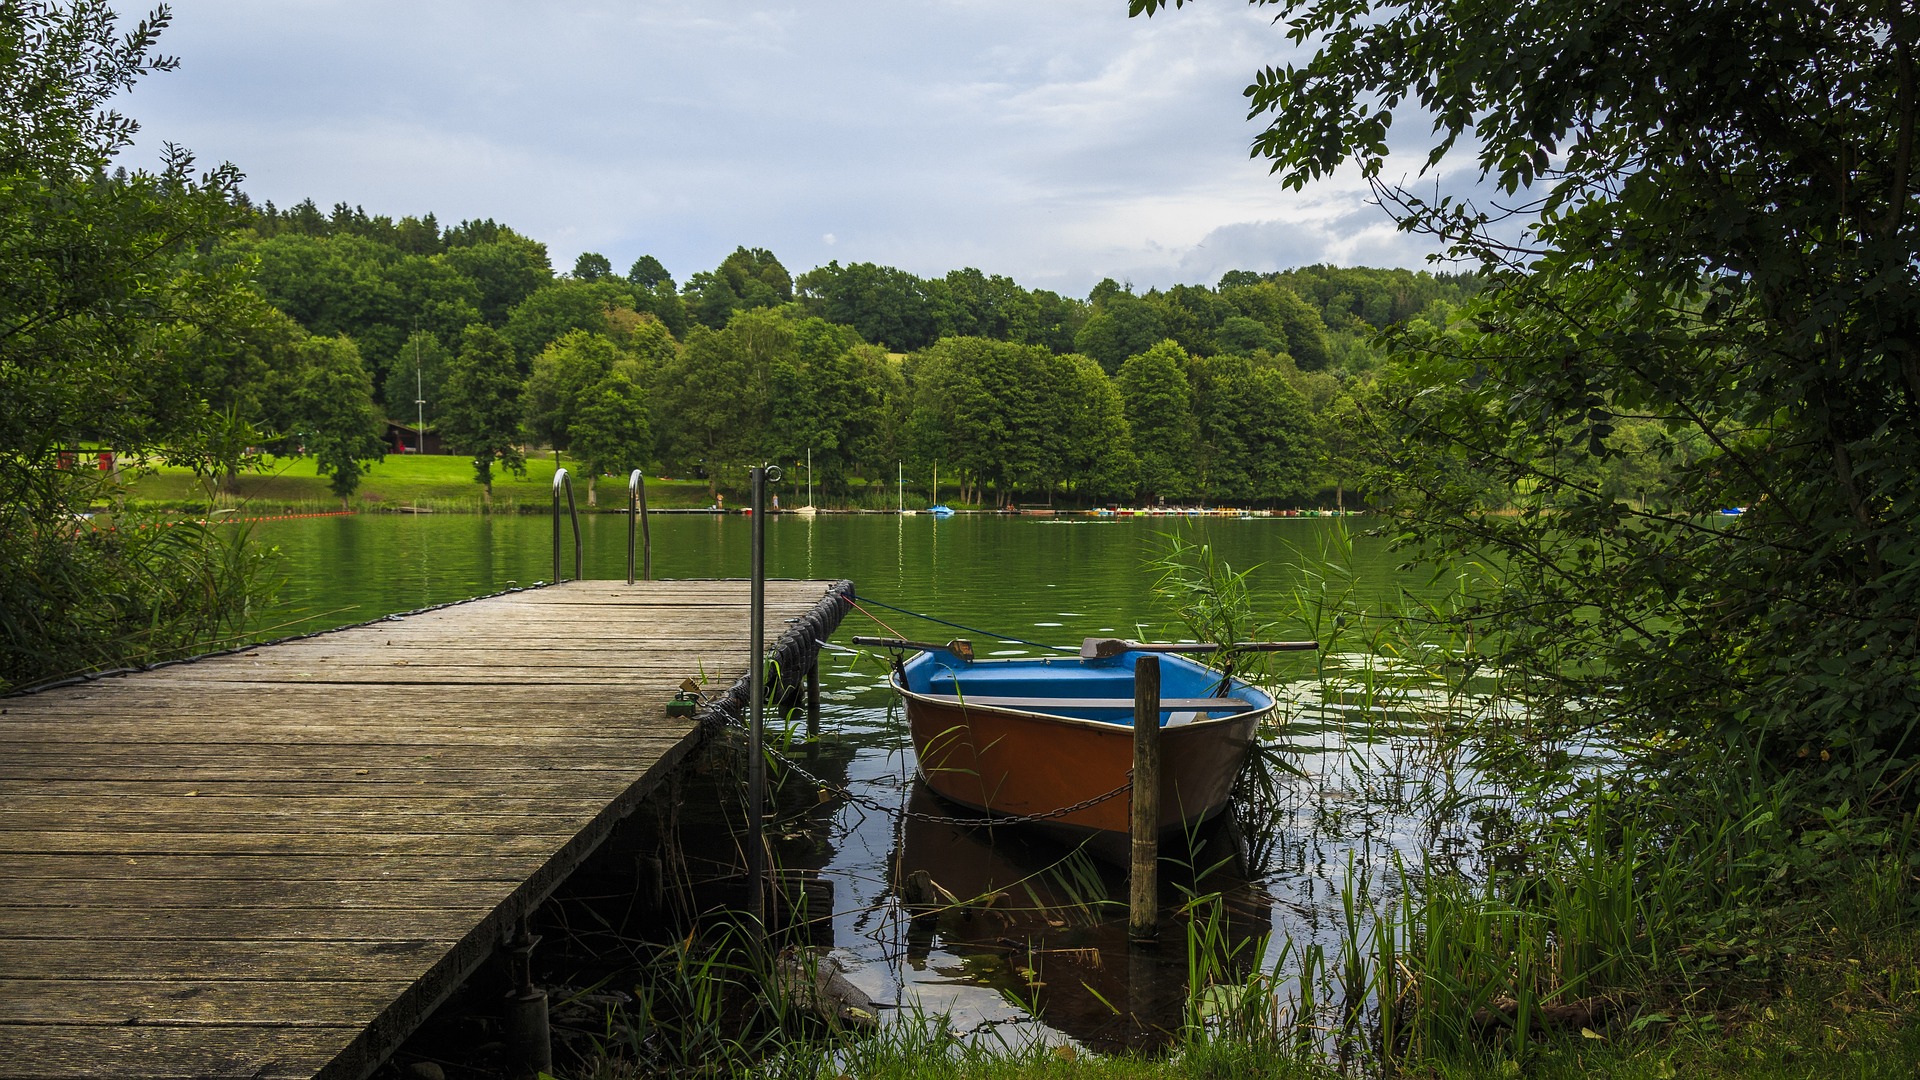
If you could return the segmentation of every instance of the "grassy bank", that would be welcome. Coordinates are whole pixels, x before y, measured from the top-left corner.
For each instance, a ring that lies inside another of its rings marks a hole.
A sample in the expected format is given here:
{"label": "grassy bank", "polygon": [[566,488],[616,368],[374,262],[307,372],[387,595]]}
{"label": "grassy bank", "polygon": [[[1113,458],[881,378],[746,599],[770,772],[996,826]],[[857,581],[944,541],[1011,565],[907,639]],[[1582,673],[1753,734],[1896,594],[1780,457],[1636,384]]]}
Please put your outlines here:
{"label": "grassy bank", "polygon": [[[446,512],[479,512],[482,494],[469,458],[452,455],[392,455],[370,467],[359,489],[344,502],[330,492],[328,479],[318,475],[313,457],[268,458],[266,470],[237,476],[232,495],[221,495],[218,504],[269,513],[294,513],[346,509],[377,512],[405,507]],[[213,496],[208,483],[185,468],[163,465],[148,474],[132,475],[126,494],[133,505],[159,509],[197,510],[207,507]],[[556,463],[552,455],[529,458],[524,477],[496,469],[493,480],[493,507],[499,513],[549,508]],[[704,480],[647,478],[649,507],[661,509],[703,508],[714,502]],[[624,508],[627,502],[624,479],[604,476],[596,485],[601,507]],[[563,456],[561,462],[573,476],[575,499],[583,510],[587,504],[586,484],[577,464]]]}
{"label": "grassy bank", "polygon": [[[265,513],[300,513],[347,509],[372,512],[409,508],[458,513],[480,513],[483,498],[470,459],[456,455],[392,455],[370,466],[358,490],[344,502],[330,492],[328,479],[318,475],[311,457],[267,458],[266,469],[237,476],[232,495],[215,496],[209,483],[183,467],[161,465],[150,471],[128,471],[127,498],[132,505],[155,510],[203,511],[210,505],[240,507]],[[506,513],[548,509],[555,468],[563,466],[569,470],[578,507],[587,510],[587,484],[579,464],[564,453],[557,462],[551,453],[529,457],[524,477],[496,468],[493,480],[493,508]],[[705,479],[646,477],[648,504],[654,510],[702,509],[714,504],[714,494]],[[897,498],[892,486],[860,484],[851,496],[829,500],[824,491],[815,491],[816,502],[824,509],[893,509]],[[602,509],[624,509],[627,499],[625,476],[606,476],[597,481],[598,504]],[[807,501],[803,473],[798,484],[789,478],[770,490],[788,509]],[[745,507],[748,494],[722,485],[718,493],[728,508]],[[917,509],[928,505],[923,493],[907,491],[906,506]]]}

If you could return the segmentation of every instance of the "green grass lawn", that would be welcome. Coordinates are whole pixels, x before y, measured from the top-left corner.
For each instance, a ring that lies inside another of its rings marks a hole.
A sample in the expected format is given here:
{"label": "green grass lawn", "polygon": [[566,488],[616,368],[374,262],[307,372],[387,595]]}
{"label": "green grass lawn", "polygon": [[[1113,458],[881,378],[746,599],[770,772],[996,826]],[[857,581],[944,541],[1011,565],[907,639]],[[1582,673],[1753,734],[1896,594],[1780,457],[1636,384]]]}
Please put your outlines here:
{"label": "green grass lawn", "polygon": [[[365,511],[412,507],[455,512],[480,510],[482,488],[475,482],[471,459],[458,455],[392,455],[371,466],[345,508]],[[343,509],[342,501],[331,493],[328,479],[317,475],[313,458],[267,458],[265,470],[240,475],[232,505],[265,514],[311,512]],[[158,508],[203,509],[209,502],[209,486],[185,467],[161,466],[149,473],[133,476],[128,491],[130,503]],[[550,507],[556,462],[550,454],[529,459],[524,477],[496,468],[493,481],[494,509],[505,512]],[[702,508],[712,503],[705,480],[647,478],[649,507],[659,509]],[[600,477],[597,487],[601,507],[624,508],[627,498],[624,477]],[[577,464],[562,457],[573,478],[575,499],[582,510],[587,506],[586,484]]]}

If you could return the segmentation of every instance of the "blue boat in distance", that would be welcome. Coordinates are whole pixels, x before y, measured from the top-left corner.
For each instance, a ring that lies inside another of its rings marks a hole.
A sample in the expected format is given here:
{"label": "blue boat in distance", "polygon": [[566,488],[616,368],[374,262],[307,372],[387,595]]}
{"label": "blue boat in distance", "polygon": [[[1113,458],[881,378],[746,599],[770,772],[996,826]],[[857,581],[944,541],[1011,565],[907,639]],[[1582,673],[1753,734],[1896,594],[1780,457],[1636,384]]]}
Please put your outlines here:
{"label": "blue boat in distance", "polygon": [[944,518],[953,516],[954,512],[953,509],[943,504],[937,504],[928,508],[925,512],[937,518]]}

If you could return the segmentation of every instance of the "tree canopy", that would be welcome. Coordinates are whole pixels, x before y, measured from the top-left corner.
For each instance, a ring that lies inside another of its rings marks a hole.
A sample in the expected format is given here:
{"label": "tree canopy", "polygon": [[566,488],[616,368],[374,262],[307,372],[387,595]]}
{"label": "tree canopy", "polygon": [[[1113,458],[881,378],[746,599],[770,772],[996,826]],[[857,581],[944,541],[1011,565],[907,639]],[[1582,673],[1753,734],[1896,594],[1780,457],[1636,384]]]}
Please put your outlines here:
{"label": "tree canopy", "polygon": [[[153,658],[207,645],[237,627],[255,596],[247,552],[200,528],[110,532],[75,525],[102,487],[97,479],[68,466],[74,446],[93,441],[130,454],[173,451],[200,459],[265,396],[247,385],[270,378],[279,357],[273,322],[248,301],[239,269],[204,254],[233,221],[239,172],[228,164],[198,172],[190,153],[169,145],[156,172],[115,167],[116,158],[131,146],[138,126],[114,107],[143,76],[175,66],[154,50],[168,17],[163,10],[123,28],[104,2],[80,0],[67,5],[10,5],[0,20],[0,263],[6,267],[0,298],[0,580],[0,688],[133,658]],[[242,325],[260,332],[250,340],[227,345]]]}
{"label": "tree canopy", "polygon": [[[1310,58],[1259,72],[1247,91],[1253,115],[1271,119],[1254,144],[1290,188],[1350,166],[1368,178],[1403,228],[1432,233],[1484,268],[1490,291],[1455,320],[1408,319],[1380,408],[1399,445],[1385,461],[1408,533],[1437,558],[1497,551],[1504,582],[1477,615],[1498,630],[1495,660],[1530,674],[1576,723],[1592,699],[1671,760],[1751,759],[1862,806],[1912,805],[1920,755],[1920,547],[1910,542],[1920,479],[1920,225],[1913,172],[1918,22],[1905,7],[1745,0],[1714,4],[1463,6],[1414,1],[1279,0],[1270,5]],[[1431,171],[1450,153],[1469,152],[1504,204],[1417,193],[1384,180],[1392,147],[1409,147],[1396,119],[1433,125],[1416,162]],[[1642,507],[1595,478],[1594,466],[1634,455],[1660,463],[1668,479],[1653,506]],[[1531,511],[1510,518],[1482,514],[1489,492],[1526,492]],[[1134,13],[1154,12],[1165,0],[1132,0]],[[1374,319],[1369,303],[1347,302],[1348,314]]]}

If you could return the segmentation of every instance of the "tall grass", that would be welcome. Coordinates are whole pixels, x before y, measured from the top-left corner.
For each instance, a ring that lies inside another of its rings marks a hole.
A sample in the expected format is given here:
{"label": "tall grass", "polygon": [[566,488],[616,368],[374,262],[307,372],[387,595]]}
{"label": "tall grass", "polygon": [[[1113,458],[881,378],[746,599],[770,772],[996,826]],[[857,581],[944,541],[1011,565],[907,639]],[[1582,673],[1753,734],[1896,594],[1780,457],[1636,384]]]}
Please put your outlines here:
{"label": "tall grass", "polygon": [[19,507],[0,514],[0,622],[0,692],[101,669],[155,663],[242,643],[251,617],[278,588],[274,552],[253,542],[249,525],[217,525],[122,514],[110,528],[76,519],[31,522]]}
{"label": "tall grass", "polygon": [[1433,837],[1452,836],[1395,870],[1399,892],[1370,897],[1368,875],[1349,866],[1331,942],[1281,940],[1237,980],[1222,980],[1225,944],[1203,918],[1189,924],[1193,1037],[1289,1047],[1298,1055],[1392,1072],[1474,1061],[1526,1062],[1559,1037],[1587,1040],[1649,1036],[1769,990],[1793,956],[1798,928],[1834,901],[1904,923],[1914,905],[1913,817],[1889,823],[1847,805],[1814,810],[1789,777],[1763,781],[1730,744],[1724,766],[1690,778],[1663,773],[1638,748],[1610,743],[1602,704],[1570,703],[1556,712],[1497,661],[1500,642],[1475,620],[1486,590],[1500,588],[1497,568],[1469,564],[1423,589],[1384,594],[1354,572],[1353,538],[1338,530],[1280,572],[1291,575],[1279,618],[1255,619],[1245,579],[1204,546],[1173,537],[1155,568],[1180,620],[1203,641],[1243,632],[1315,638],[1323,645],[1312,676],[1274,683],[1296,710],[1275,745],[1310,751],[1316,734],[1340,756],[1309,781],[1267,754],[1239,787],[1257,866],[1267,864],[1262,824],[1283,821],[1285,800],[1306,791],[1337,830],[1342,809],[1322,789],[1334,773],[1365,790],[1367,802],[1425,820]]}
{"label": "tall grass", "polygon": [[[1664,1047],[1637,1076],[1675,1076],[1669,1057],[1736,1022],[1792,1017],[1794,1053],[1851,1053],[1849,1039],[1894,1047],[1904,1061],[1920,1059],[1920,1038],[1903,1041],[1777,997],[1798,980],[1837,1001],[1879,1003],[1891,1016],[1920,1015],[1920,964],[1907,960],[1870,973],[1836,960],[1825,935],[1914,942],[1915,817],[1880,818],[1848,805],[1811,811],[1790,779],[1763,781],[1737,764],[1684,779],[1646,768],[1632,747],[1607,747],[1601,709],[1588,716],[1542,715],[1527,687],[1500,670],[1472,617],[1477,591],[1498,577],[1474,567],[1424,591],[1383,595],[1352,571],[1351,538],[1341,535],[1297,565],[1279,618],[1255,617],[1246,574],[1176,536],[1160,562],[1159,588],[1188,632],[1202,641],[1312,635],[1324,646],[1310,673],[1246,668],[1294,704],[1299,715],[1275,731],[1237,791],[1257,874],[1280,849],[1280,827],[1304,797],[1331,832],[1350,826],[1329,784],[1362,786],[1368,804],[1432,823],[1430,849],[1350,858],[1332,896],[1319,905],[1320,936],[1250,936],[1230,925],[1232,897],[1206,887],[1198,865],[1167,923],[1178,928],[1187,991],[1170,1057],[1091,1060],[1068,1047],[956,1036],[939,1017],[906,1015],[868,1040],[796,1029],[782,1008],[764,1006],[751,1026],[727,1002],[755,992],[752,972],[690,952],[669,957],[670,988],[647,997],[647,1026],[626,1039],[658,1067],[860,1077],[1483,1075],[1579,1075],[1595,1054],[1612,1066],[1640,1061],[1641,1047]],[[1032,905],[1074,928],[1118,916],[1099,873],[1081,858],[1054,867],[1048,892],[1026,888]],[[1317,733],[1328,758],[1310,775],[1290,758]],[[674,1039],[697,1049],[683,1059],[662,1051]],[[665,1016],[688,1029],[666,1037]],[[719,984],[702,991],[671,978]],[[1802,960],[1822,951],[1811,977]]]}

